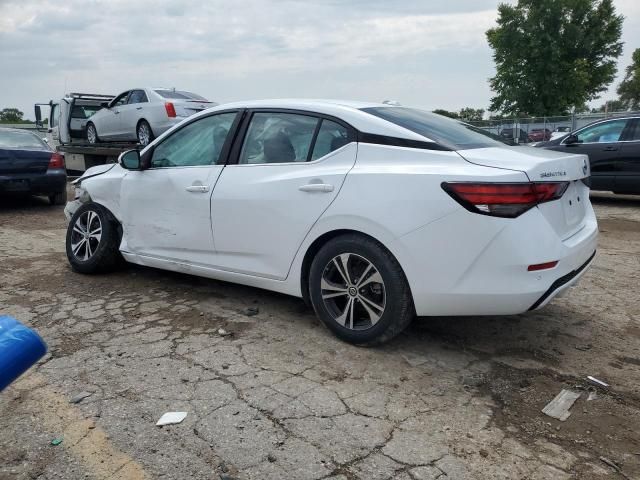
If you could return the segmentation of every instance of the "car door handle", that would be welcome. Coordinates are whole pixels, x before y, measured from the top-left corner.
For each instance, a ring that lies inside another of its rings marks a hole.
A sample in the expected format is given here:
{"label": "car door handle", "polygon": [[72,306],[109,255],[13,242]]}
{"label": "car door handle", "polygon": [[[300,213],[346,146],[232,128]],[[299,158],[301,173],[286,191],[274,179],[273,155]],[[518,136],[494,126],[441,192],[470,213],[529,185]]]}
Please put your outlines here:
{"label": "car door handle", "polygon": [[187,187],[186,186],[186,191],[190,192],[201,193],[205,193],[209,191],[209,187],[205,185],[192,185]]}
{"label": "car door handle", "polygon": [[114,114],[119,114],[120,112],[118,110],[114,110]]}
{"label": "car door handle", "polygon": [[297,189],[304,192],[331,192],[334,190],[334,186],[329,184],[319,183],[312,183],[310,184],[302,185]]}
{"label": "car door handle", "polygon": [[618,149],[618,147],[615,147],[611,146],[610,147],[606,147],[605,146],[604,151],[617,151]]}
{"label": "car door handle", "polygon": [[140,106],[135,108],[137,109],[135,110],[142,110],[142,107]]}

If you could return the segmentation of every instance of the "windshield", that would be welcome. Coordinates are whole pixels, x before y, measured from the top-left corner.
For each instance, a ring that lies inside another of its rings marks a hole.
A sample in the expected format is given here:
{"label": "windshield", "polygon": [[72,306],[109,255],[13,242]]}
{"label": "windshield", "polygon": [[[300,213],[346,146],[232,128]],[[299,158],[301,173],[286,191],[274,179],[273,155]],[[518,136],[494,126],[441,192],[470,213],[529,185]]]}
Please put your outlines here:
{"label": "windshield", "polygon": [[41,150],[49,150],[48,146],[37,136],[29,132],[17,130],[2,129],[0,132],[0,148],[20,149]]}
{"label": "windshield", "polygon": [[159,89],[154,91],[164,98],[171,99],[175,99],[196,100],[200,101],[209,102],[205,98],[199,95],[189,92],[185,91],[169,90],[165,90]]}
{"label": "windshield", "polygon": [[453,150],[505,146],[504,140],[497,136],[483,129],[462,122],[429,112],[405,107],[370,107],[361,110],[365,112],[388,121],[432,140]]}

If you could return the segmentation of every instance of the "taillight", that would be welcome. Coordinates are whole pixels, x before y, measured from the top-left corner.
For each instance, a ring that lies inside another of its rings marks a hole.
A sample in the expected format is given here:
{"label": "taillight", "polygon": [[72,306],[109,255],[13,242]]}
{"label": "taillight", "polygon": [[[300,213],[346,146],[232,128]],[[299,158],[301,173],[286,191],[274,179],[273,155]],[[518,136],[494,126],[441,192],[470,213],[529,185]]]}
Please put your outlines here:
{"label": "taillight", "polygon": [[169,102],[165,102],[165,106],[166,112],[168,117],[172,117],[170,118],[176,117],[176,111],[173,103]]}
{"label": "taillight", "polygon": [[526,183],[492,183],[444,182],[441,187],[453,198],[469,211],[482,214],[500,217],[515,218],[538,204],[558,199],[563,195],[570,182]]}
{"label": "taillight", "polygon": [[60,169],[65,167],[64,158],[64,156],[59,153],[55,152],[54,152],[51,157],[48,166],[49,169]]}

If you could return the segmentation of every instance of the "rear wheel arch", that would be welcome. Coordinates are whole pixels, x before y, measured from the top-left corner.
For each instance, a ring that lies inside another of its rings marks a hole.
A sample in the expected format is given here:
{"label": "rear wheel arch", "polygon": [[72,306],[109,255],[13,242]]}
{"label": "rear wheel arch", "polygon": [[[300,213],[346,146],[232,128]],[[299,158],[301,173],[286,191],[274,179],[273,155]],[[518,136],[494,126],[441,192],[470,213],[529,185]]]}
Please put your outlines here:
{"label": "rear wheel arch", "polygon": [[[336,229],[324,233],[314,240],[309,246],[306,251],[301,264],[300,277],[300,285],[302,297],[306,305],[312,307],[310,296],[309,287],[309,277],[312,262],[316,255],[324,245],[335,238],[345,235],[355,235],[370,239],[376,243],[382,248],[400,265],[400,263],[395,255],[377,238],[361,231],[349,229]],[[407,281],[409,288],[410,286]]]}

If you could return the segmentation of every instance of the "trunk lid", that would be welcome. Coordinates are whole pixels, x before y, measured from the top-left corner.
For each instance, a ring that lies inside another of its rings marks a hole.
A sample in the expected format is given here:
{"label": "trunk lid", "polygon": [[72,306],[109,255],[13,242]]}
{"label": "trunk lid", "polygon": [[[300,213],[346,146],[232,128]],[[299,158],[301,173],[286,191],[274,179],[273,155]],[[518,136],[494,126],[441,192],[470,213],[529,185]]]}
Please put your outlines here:
{"label": "trunk lid", "polygon": [[167,100],[174,104],[174,107],[178,116],[189,116],[216,105],[216,103],[202,100],[192,99],[187,100],[179,99],[171,99]]}
{"label": "trunk lid", "polygon": [[5,148],[0,148],[0,175],[25,174],[37,174],[46,172],[53,152],[46,150],[20,150]]}
{"label": "trunk lid", "polygon": [[563,240],[568,238],[584,228],[589,200],[589,188],[582,180],[589,177],[590,173],[588,157],[584,155],[570,154],[523,146],[518,147],[498,147],[461,150],[457,152],[464,158],[471,163],[484,166],[524,172],[532,182],[569,182],[568,188],[560,199],[538,205],[538,208],[555,231]]}

